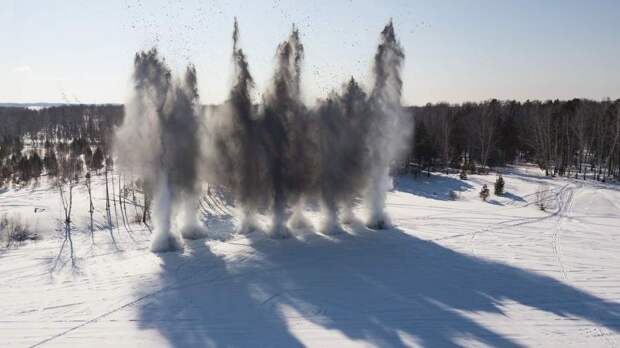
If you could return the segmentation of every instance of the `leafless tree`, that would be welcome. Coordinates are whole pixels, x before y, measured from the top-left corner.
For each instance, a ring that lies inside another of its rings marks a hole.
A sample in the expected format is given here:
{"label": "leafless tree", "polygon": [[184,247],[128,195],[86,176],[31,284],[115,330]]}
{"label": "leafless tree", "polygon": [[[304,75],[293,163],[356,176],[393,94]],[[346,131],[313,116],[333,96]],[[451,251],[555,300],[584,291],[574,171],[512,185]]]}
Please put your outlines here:
{"label": "leafless tree", "polygon": [[499,103],[497,100],[493,100],[485,103],[474,115],[471,125],[473,129],[473,134],[477,142],[479,153],[479,159],[481,167],[486,170],[487,163],[491,149],[492,149],[494,144],[497,125],[497,121],[499,110]]}
{"label": "leafless tree", "polygon": [[92,190],[91,175],[90,170],[85,176],[85,185],[86,185],[89,198],[89,206],[90,224],[91,242],[94,243],[94,231],[93,220],[94,206],[92,198]]}
{"label": "leafless tree", "polygon": [[71,218],[73,203],[73,192],[75,187],[79,182],[79,175],[83,168],[83,164],[80,158],[69,155],[64,155],[60,161],[60,165],[59,166],[60,172],[56,182],[64,215],[64,240],[59,255],[60,257],[66,243],[68,243],[70,248],[70,257],[72,266],[75,266],[75,261],[74,248],[72,236],[72,222]]}
{"label": "leafless tree", "polygon": [[443,103],[438,105],[438,110],[430,119],[430,131],[436,147],[439,149],[439,153],[441,157],[441,161],[444,169],[448,172],[450,161],[450,139],[452,130],[454,123],[452,110],[448,104]]}

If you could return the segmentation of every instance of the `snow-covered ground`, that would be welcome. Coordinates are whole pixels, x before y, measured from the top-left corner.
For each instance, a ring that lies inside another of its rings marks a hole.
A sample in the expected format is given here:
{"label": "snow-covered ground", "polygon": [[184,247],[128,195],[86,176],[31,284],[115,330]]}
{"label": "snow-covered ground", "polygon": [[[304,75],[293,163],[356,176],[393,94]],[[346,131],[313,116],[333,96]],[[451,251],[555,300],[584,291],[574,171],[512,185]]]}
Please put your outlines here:
{"label": "snow-covered ground", "polygon": [[[192,347],[213,346],[290,347],[405,346],[549,346],[620,347],[620,187],[588,181],[543,178],[534,167],[518,167],[505,174],[507,194],[483,203],[477,196],[483,182],[492,186],[495,176],[471,176],[466,182],[445,174],[421,179],[398,178],[395,191],[388,195],[388,210],[396,227],[385,231],[370,231],[358,223],[339,236],[325,236],[312,231],[295,231],[295,238],[275,241],[260,234],[187,242],[183,253],[152,254],[148,249],[149,231],[137,225],[111,229],[105,224],[103,180],[95,178],[96,229],[93,243],[88,232],[88,202],[85,187],[79,187],[74,206],[75,266],[71,265],[67,247],[59,254],[63,242],[62,213],[57,191],[44,183],[37,188],[0,190],[0,213],[18,214],[45,238],[14,249],[0,249],[0,347],[57,346]],[[233,228],[234,220],[220,214],[207,220],[211,231],[225,237]],[[547,213],[538,209],[535,203],[540,182],[549,184],[551,203]],[[449,200],[449,190],[463,190],[459,200]],[[320,214],[308,211],[311,222],[320,227]],[[204,203],[204,208],[214,213],[220,210]]]}

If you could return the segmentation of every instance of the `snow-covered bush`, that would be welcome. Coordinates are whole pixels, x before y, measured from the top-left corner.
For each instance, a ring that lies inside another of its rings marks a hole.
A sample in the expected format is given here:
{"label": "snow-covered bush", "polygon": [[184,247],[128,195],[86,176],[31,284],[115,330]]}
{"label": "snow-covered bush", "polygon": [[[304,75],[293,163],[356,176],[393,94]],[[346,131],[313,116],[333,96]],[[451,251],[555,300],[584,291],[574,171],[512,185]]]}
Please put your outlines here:
{"label": "snow-covered bush", "polygon": [[131,223],[138,224],[143,222],[143,215],[136,213],[133,217],[131,221]]}
{"label": "snow-covered bush", "polygon": [[4,243],[7,248],[13,245],[21,243],[28,240],[35,240],[39,239],[39,236],[31,230],[27,224],[23,223],[21,218],[18,216],[9,216],[5,213],[0,219],[0,235]]}
{"label": "snow-covered bush", "polygon": [[458,200],[460,197],[460,193],[458,191],[452,190],[449,192],[449,196],[451,200]]}
{"label": "snow-covered bush", "polygon": [[481,199],[484,201],[486,201],[490,194],[490,192],[486,184],[484,184],[479,194]]}

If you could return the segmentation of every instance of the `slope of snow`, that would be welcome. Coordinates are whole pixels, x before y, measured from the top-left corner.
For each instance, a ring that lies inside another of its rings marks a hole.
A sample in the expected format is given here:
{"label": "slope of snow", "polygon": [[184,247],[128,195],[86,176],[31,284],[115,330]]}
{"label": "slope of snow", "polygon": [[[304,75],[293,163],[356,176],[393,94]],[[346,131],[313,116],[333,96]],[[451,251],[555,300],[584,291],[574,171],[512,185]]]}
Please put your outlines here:
{"label": "slope of snow", "polygon": [[[43,184],[37,189],[6,190],[0,193],[0,213],[18,213],[45,238],[14,249],[0,249],[0,345],[9,347],[56,346],[188,347],[207,346],[347,347],[352,346],[559,346],[620,346],[620,187],[566,179],[545,179],[532,167],[518,167],[504,174],[507,194],[484,203],[477,197],[482,183],[491,186],[496,176],[472,176],[466,182],[445,174],[421,179],[399,178],[387,204],[395,228],[385,231],[371,231],[358,223],[337,236],[324,236],[311,230],[295,232],[294,239],[273,241],[259,232],[244,236],[230,236],[234,220],[219,213],[208,216],[209,229],[219,238],[186,242],[185,252],[154,254],[148,251],[149,231],[138,225],[110,229],[105,222],[103,179],[95,179],[96,229],[93,243],[88,230],[88,202],[84,187],[76,195],[74,227],[75,265],[71,264],[67,246],[60,252],[63,241],[62,219],[57,191]],[[542,182],[550,187],[551,207],[546,213],[536,207],[536,191]],[[316,229],[321,225],[318,212],[307,212]],[[449,200],[449,190],[461,190],[460,200]],[[208,213],[218,208],[205,203]]]}

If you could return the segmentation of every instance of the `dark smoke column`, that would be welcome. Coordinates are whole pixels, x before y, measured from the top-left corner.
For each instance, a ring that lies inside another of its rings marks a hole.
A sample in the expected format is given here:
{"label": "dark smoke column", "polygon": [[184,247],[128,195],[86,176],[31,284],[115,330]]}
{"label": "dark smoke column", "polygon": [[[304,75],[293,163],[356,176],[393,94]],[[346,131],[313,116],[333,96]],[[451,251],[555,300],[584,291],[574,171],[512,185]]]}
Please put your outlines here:
{"label": "dark smoke column", "polygon": [[232,137],[228,140],[235,142],[238,153],[232,154],[236,163],[234,177],[234,182],[232,186],[241,214],[240,224],[237,228],[238,233],[245,234],[258,229],[255,217],[263,196],[260,188],[265,186],[264,179],[264,148],[258,133],[258,125],[251,97],[251,92],[254,87],[254,82],[249,70],[248,62],[243,51],[239,46],[239,31],[237,19],[235,17],[233,35],[233,47],[234,83],[228,103],[231,111],[232,127]]}
{"label": "dark smoke column", "polygon": [[390,168],[406,148],[407,141],[411,133],[411,122],[403,112],[401,105],[401,92],[402,88],[401,69],[404,59],[404,53],[395,35],[393,24],[390,20],[381,33],[380,42],[375,56],[373,69],[374,77],[374,85],[370,97],[371,116],[368,140],[369,141],[370,185],[366,195],[366,204],[369,211],[368,227],[375,229],[383,229],[389,225],[388,217],[385,213],[385,201],[387,191],[391,186]]}
{"label": "dark smoke column", "polygon": [[[296,206],[303,204],[303,195],[308,189],[309,183],[307,150],[304,146],[305,142],[305,124],[307,113],[300,99],[301,64],[303,59],[303,47],[299,39],[299,31],[294,27],[288,40],[279,45],[276,54],[276,67],[271,87],[264,100],[264,111],[263,120],[268,162],[268,170],[271,180],[273,221],[272,219],[271,235],[276,238],[286,238],[291,234],[286,225],[285,211],[287,204],[291,203]],[[298,213],[295,220],[302,221],[298,214],[301,210],[295,209]]]}
{"label": "dark smoke column", "polygon": [[343,87],[341,96],[333,92],[329,97],[320,103],[317,111],[319,126],[318,138],[320,158],[320,195],[323,211],[324,219],[321,231],[326,234],[334,234],[342,231],[338,221],[339,210],[345,223],[352,223],[354,219],[352,209],[354,203],[367,185],[366,144],[363,140],[367,138],[369,110],[366,94],[352,77]]}
{"label": "dark smoke column", "polygon": [[188,239],[197,239],[202,237],[206,234],[197,218],[200,189],[200,184],[198,178],[198,160],[200,156],[199,131],[199,96],[197,86],[196,68],[190,64],[185,71],[184,78],[174,85],[173,95],[169,102],[170,113],[165,112],[161,120],[161,136],[165,152],[163,160],[172,192],[173,214],[180,216],[180,231],[183,238]]}
{"label": "dark smoke column", "polygon": [[181,230],[184,237],[195,238],[202,235],[198,226],[196,214],[198,187],[196,177],[196,165],[198,146],[196,130],[198,97],[196,86],[196,76],[194,67],[188,67],[184,80],[177,83],[173,83],[170,71],[158,54],[156,48],[135,55],[133,76],[134,88],[130,101],[126,104],[124,122],[115,135],[114,147],[121,170],[138,175],[144,179],[148,187],[155,187],[153,215],[155,227],[151,247],[153,251],[163,251],[178,250],[182,248],[181,240],[172,233],[173,212],[178,213],[182,216]]}
{"label": "dark smoke column", "polygon": [[266,179],[266,164],[265,149],[258,113],[252,102],[251,94],[254,84],[245,55],[239,45],[239,27],[235,18],[233,34],[233,50],[232,54],[233,72],[233,82],[228,99],[223,106],[208,118],[206,149],[208,167],[207,170],[209,182],[224,186],[231,191],[234,196],[240,219],[240,223],[237,227],[237,233],[248,233],[258,229],[255,216],[259,208],[266,200],[269,185]]}

